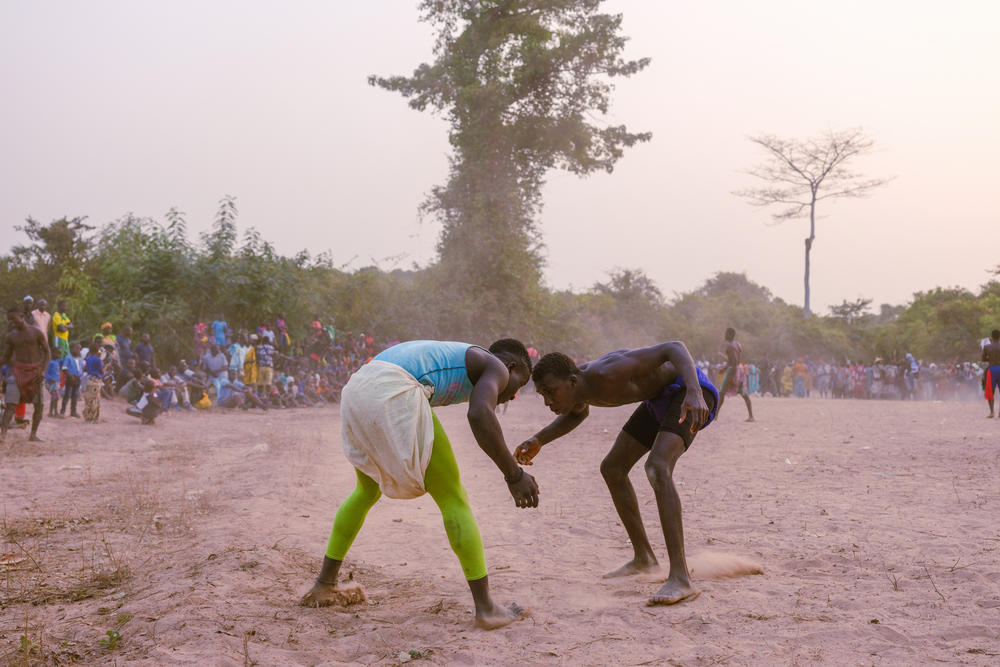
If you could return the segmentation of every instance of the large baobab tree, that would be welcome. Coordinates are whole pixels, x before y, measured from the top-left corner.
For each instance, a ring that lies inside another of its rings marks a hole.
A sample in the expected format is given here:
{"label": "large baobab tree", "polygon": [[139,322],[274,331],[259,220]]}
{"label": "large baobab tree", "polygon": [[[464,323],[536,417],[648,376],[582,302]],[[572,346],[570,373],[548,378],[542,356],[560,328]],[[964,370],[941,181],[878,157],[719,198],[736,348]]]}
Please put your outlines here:
{"label": "large baobab tree", "polygon": [[764,161],[748,172],[766,183],[763,187],[741,190],[734,193],[756,206],[780,205],[785,208],[772,216],[776,221],[809,217],[809,236],[805,239],[804,316],[810,318],[810,254],[815,237],[816,206],[819,201],[847,197],[864,197],[877,187],[886,183],[887,179],[865,177],[852,171],[849,166],[856,158],[871,152],[874,142],[860,127],[839,132],[829,131],[816,137],[803,140],[788,139],[766,134],[750,137],[751,141],[765,150],[767,155]]}
{"label": "large baobab tree", "polygon": [[369,77],[370,84],[404,95],[415,110],[431,109],[449,119],[452,152],[448,182],[433,189],[422,210],[443,223],[439,243],[440,267],[450,279],[441,288],[450,291],[441,308],[452,308],[454,324],[442,323],[450,318],[440,312],[438,325],[452,336],[478,337],[492,331],[523,330],[536,317],[533,302],[540,289],[541,263],[537,223],[542,203],[541,191],[547,172],[559,168],[582,176],[611,170],[627,148],[650,139],[650,133],[633,133],[623,125],[611,124],[609,113],[614,79],[628,77],[647,67],[649,59],[628,60],[622,55],[628,38],[621,32],[622,15],[601,12],[602,0],[421,0],[422,19],[435,29],[434,61],[419,65],[411,76]]}

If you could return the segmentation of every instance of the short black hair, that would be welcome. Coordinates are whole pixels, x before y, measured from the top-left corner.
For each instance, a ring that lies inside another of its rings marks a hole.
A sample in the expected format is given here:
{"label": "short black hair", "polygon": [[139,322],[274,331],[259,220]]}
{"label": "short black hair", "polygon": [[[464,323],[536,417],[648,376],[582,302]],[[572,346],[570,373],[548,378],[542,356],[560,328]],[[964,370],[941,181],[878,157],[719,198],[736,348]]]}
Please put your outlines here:
{"label": "short black hair", "polygon": [[23,314],[23,307],[19,305],[13,305],[8,308],[7,312],[8,314],[15,313],[19,313]]}
{"label": "short black hair", "polygon": [[736,332],[732,327],[728,327],[725,332],[725,340],[730,341],[734,340]]}
{"label": "short black hair", "polygon": [[993,329],[991,333],[991,337],[995,340],[1000,339],[1000,329]]}
{"label": "short black hair", "polygon": [[489,348],[489,352],[497,356],[501,354],[505,354],[513,357],[524,365],[529,376],[532,372],[532,365],[531,360],[524,345],[518,340],[510,338],[496,340]]}
{"label": "short black hair", "polygon": [[572,375],[580,372],[573,360],[564,354],[557,352],[552,352],[543,356],[536,365],[532,373],[532,379],[536,384],[547,376],[551,375],[559,379],[567,379]]}

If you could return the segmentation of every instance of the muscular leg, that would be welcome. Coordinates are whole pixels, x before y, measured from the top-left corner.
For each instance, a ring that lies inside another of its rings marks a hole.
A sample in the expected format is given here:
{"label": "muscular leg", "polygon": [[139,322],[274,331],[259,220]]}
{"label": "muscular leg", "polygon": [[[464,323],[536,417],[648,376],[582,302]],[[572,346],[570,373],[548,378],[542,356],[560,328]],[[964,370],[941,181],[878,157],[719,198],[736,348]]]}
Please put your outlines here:
{"label": "muscular leg", "polygon": [[20,395],[18,390],[11,385],[16,381],[12,375],[5,381],[8,383],[5,389],[3,414],[0,418],[0,441],[4,440],[7,432],[19,406]]}
{"label": "muscular leg", "polygon": [[505,626],[525,615],[525,611],[517,605],[507,608],[496,603],[490,596],[484,550],[479,530],[460,479],[460,473],[448,438],[435,414],[433,418],[435,436],[432,453],[424,478],[425,488],[440,509],[449,542],[459,560],[474,600],[476,626],[485,629],[493,629]]}
{"label": "muscular leg", "polygon": [[735,372],[730,368],[725,371],[719,390],[719,400],[716,412],[716,420],[720,413],[726,396],[735,381]]}
{"label": "muscular leg", "polygon": [[658,562],[651,547],[642,522],[634,489],[629,478],[629,472],[638,460],[651,451],[632,436],[622,431],[618,436],[612,448],[602,462],[600,468],[607,485],[617,512],[633,545],[634,555],[632,560],[620,568],[606,574],[605,578],[631,575],[658,569]]}
{"label": "muscular leg", "polygon": [[381,492],[376,481],[356,469],[357,482],[356,488],[341,505],[336,515],[327,549],[320,572],[313,587],[299,602],[304,606],[328,606],[340,600],[337,582],[340,567],[350,547],[361,528],[368,512],[381,496]]}
{"label": "muscular leg", "polygon": [[[747,408],[748,412],[748,422],[753,422],[755,421],[752,410],[751,399],[747,393],[741,393],[742,396]],[[720,394],[720,408],[721,406],[721,396]]]}
{"label": "muscular leg", "polygon": [[33,411],[31,429],[29,437],[29,441],[41,442],[41,440],[37,435],[38,428],[42,420],[44,411],[44,405],[41,396],[42,387],[37,387],[32,409]]}
{"label": "muscular leg", "polygon": [[0,418],[0,441],[4,440],[5,438],[15,411],[15,406],[6,403],[3,410],[2,418]]}
{"label": "muscular leg", "polygon": [[645,467],[648,478],[655,494],[658,510],[670,561],[669,577],[659,591],[649,599],[650,604],[673,604],[696,596],[700,593],[691,583],[685,558],[681,506],[680,499],[672,478],[672,473],[677,460],[685,450],[684,441],[680,436],[669,432],[659,432]]}

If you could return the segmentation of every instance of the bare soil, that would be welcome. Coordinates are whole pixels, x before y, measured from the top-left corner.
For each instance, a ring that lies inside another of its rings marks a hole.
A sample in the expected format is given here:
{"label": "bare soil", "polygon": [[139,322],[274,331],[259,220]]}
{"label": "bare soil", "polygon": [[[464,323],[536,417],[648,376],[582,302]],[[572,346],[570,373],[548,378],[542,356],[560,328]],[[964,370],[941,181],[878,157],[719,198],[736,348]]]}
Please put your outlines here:
{"label": "bare soil", "polygon": [[[12,431],[0,449],[0,658],[12,664],[130,664],[277,665],[399,664],[407,658],[429,664],[912,664],[938,662],[996,665],[1000,639],[1000,420],[987,421],[979,403],[921,403],[762,399],[755,401],[758,423],[746,424],[741,401],[729,401],[722,419],[699,435],[674,472],[684,505],[686,539],[701,597],[673,607],[646,607],[646,600],[659,586],[655,577],[603,580],[600,575],[629,561],[631,552],[597,468],[630,409],[598,409],[576,432],[544,449],[531,469],[542,489],[538,510],[516,510],[500,474],[473,441],[461,405],[437,411],[453,443],[486,546],[491,585],[498,599],[532,608],[532,618],[490,633],[473,628],[471,599],[431,498],[379,501],[344,564],[344,574],[367,588],[368,602],[345,608],[307,609],[295,604],[316,576],[337,505],[353,488],[354,475],[341,453],[337,407],[262,413],[173,414],[149,428],[122,414],[122,404],[104,403],[101,424],[45,419],[40,432],[45,443],[28,443],[26,431]],[[511,448],[552,418],[539,399],[528,393],[499,416]],[[647,527],[662,563],[667,561],[651,491],[639,464],[632,475]],[[764,565],[763,575],[723,578],[725,565],[738,556]]]}

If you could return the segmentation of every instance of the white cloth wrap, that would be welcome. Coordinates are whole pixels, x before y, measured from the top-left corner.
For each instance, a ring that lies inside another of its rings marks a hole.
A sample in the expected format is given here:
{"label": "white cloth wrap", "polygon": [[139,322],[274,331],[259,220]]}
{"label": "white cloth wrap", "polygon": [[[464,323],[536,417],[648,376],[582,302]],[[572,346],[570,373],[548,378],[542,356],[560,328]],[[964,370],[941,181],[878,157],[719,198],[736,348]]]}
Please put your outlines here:
{"label": "white cloth wrap", "polygon": [[343,390],[340,404],[343,448],[349,462],[378,483],[383,494],[391,498],[405,499],[418,497],[426,492],[423,479],[432,451],[434,434],[433,417],[429,402],[433,388],[420,383],[408,372],[396,364],[374,360],[363,366],[351,376]]}

